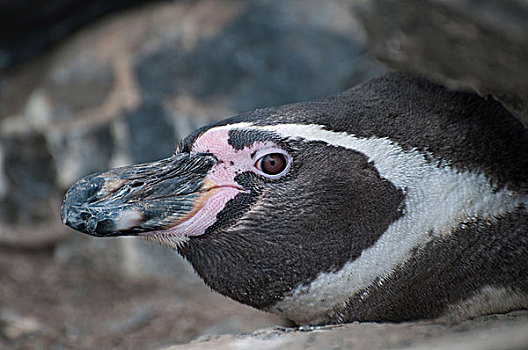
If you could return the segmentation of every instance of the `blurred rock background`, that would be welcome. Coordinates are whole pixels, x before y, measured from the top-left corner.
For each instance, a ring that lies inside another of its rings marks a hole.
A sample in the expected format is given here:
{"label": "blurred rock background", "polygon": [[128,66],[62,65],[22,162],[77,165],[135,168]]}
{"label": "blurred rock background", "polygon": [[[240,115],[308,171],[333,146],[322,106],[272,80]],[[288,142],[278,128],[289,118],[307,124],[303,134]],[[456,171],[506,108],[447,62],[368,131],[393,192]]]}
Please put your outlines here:
{"label": "blurred rock background", "polygon": [[484,97],[491,97],[498,100],[528,127],[528,0],[430,0],[420,1],[408,0],[396,1],[374,0],[363,0],[355,2],[355,8],[367,33],[367,40],[370,51],[375,57],[392,69],[422,75],[453,89],[461,89],[476,92]]}
{"label": "blurred rock background", "polygon": [[0,3],[0,348],[90,349],[95,348],[151,348],[188,341],[202,335],[244,332],[286,321],[237,304],[209,291],[178,255],[163,247],[132,238],[96,239],[74,232],[60,223],[59,210],[64,191],[78,178],[94,172],[131,163],[146,162],[170,156],[177,141],[199,126],[254,108],[316,98],[335,94],[385,71],[366,50],[392,69],[420,74],[449,87],[475,91],[488,98],[497,98],[528,126],[528,2],[524,0],[428,0],[424,1],[340,0],[245,0],[103,1],[54,0],[43,4],[34,0],[6,0]]}
{"label": "blurred rock background", "polygon": [[[74,181],[90,173],[127,164],[151,161],[167,157],[173,152],[176,142],[199,126],[248,110],[266,106],[311,99],[337,93],[383,71],[366,52],[363,33],[345,1],[224,1],[175,1],[152,3],[105,17],[70,35],[51,49],[3,73],[0,103],[1,150],[0,187],[0,219],[3,239],[21,245],[37,244],[39,240],[48,240],[41,231],[51,225],[46,234],[54,236],[67,229],[60,226],[57,213],[63,193]],[[177,277],[181,273],[177,257],[166,249],[135,240],[94,240],[69,232],[56,238],[55,257],[60,261],[89,263],[92,267],[135,275],[148,274]],[[35,230],[17,231],[18,226],[34,226]],[[170,259],[176,266],[167,266]]]}
{"label": "blurred rock background", "polygon": [[[3,4],[2,45],[0,52],[0,266],[0,345],[24,348],[28,347],[123,348],[187,341],[200,334],[248,331],[265,325],[283,323],[280,319],[246,308],[210,292],[178,255],[166,248],[136,239],[94,239],[72,231],[60,223],[59,210],[64,191],[76,180],[91,173],[127,164],[151,161],[170,156],[179,140],[198,127],[250,109],[312,99],[338,93],[385,70],[366,52],[364,32],[351,11],[349,2],[340,0],[250,1],[215,1],[207,0],[150,2],[115,12],[140,1],[118,1],[105,8],[103,2],[94,2],[90,11],[85,3],[74,1],[55,1],[46,5],[28,0]],[[122,344],[114,343],[126,336],[128,340]],[[19,324],[25,331],[11,331]]]}

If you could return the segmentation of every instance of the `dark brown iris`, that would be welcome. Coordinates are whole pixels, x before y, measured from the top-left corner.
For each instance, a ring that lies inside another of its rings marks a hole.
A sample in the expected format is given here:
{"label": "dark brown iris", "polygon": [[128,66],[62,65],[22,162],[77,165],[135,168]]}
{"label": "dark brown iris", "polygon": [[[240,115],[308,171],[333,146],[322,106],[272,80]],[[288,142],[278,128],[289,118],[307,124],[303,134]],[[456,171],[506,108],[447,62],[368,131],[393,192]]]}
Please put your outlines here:
{"label": "dark brown iris", "polygon": [[286,158],[283,154],[279,153],[273,153],[266,155],[261,158],[257,162],[256,167],[264,173],[270,175],[276,175],[282,172],[286,168],[287,162]]}

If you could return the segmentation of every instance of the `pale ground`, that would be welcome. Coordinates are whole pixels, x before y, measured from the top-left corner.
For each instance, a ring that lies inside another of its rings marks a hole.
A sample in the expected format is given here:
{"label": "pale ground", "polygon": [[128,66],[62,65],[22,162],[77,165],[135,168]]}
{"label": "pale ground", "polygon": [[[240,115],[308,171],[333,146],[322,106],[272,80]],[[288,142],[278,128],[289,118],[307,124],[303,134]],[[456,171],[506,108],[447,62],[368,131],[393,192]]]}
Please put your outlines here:
{"label": "pale ground", "polygon": [[95,270],[89,263],[64,264],[56,262],[51,251],[24,251],[0,247],[0,349],[153,349],[174,344],[188,342],[202,335],[248,332],[264,327],[287,324],[284,320],[242,305],[209,290],[198,280],[177,281],[173,279],[132,279]]}
{"label": "pale ground", "polygon": [[251,334],[212,336],[204,336],[189,344],[173,346],[163,349],[168,350],[186,349],[190,350],[209,349],[286,349],[290,350],[313,349],[406,349],[413,350],[424,349],[437,350],[441,349],[458,350],[473,350],[528,349],[528,312],[520,311],[502,315],[494,315],[464,322],[460,324],[450,325],[437,324],[430,322],[411,322],[395,324],[387,323],[383,324],[373,323],[356,323],[339,326],[332,326],[296,329],[279,327],[263,329]]}

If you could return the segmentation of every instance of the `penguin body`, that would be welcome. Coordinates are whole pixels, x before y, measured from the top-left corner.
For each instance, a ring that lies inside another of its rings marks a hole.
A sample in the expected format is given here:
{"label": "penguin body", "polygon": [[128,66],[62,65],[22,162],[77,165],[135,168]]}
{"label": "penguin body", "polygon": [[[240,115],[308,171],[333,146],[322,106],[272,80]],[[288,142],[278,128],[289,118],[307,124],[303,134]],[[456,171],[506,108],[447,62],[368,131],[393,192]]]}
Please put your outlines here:
{"label": "penguin body", "polygon": [[322,324],[355,321],[397,321],[431,318],[458,319],[528,307],[528,130],[497,103],[469,93],[453,92],[420,78],[393,73],[365,83],[336,96],[315,101],[255,110],[197,130],[180,143],[173,157],[163,161],[108,171],[82,179],[67,192],[62,209],[63,221],[74,228],[96,236],[134,235],[178,249],[211,288],[240,302],[282,315],[300,324]]}

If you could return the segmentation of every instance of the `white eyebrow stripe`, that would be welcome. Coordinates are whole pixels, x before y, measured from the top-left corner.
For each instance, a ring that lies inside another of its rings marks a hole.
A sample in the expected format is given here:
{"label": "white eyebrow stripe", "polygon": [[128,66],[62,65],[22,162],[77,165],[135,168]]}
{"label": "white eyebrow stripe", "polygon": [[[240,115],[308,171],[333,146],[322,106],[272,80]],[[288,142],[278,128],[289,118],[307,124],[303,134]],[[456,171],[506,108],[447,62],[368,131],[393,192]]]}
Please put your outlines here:
{"label": "white eyebrow stripe", "polygon": [[246,122],[239,122],[241,123],[230,124],[217,126],[212,128],[208,129],[197,137],[193,142],[194,143],[198,142],[199,139],[206,136],[208,134],[214,132],[222,131],[226,130],[228,131],[238,129],[250,129],[253,125],[252,123]]}

